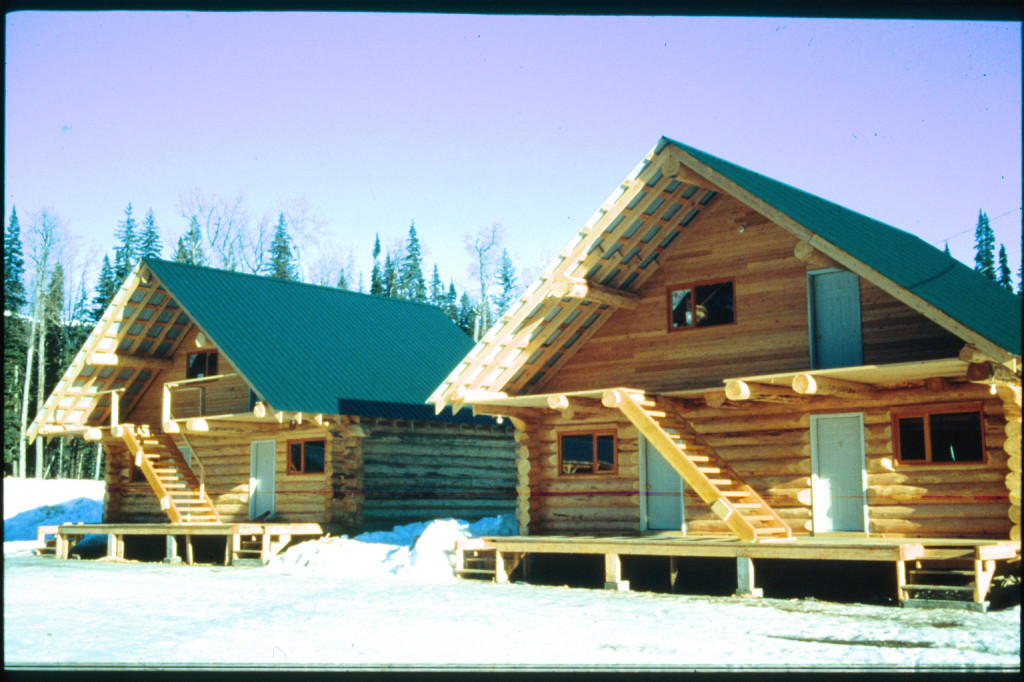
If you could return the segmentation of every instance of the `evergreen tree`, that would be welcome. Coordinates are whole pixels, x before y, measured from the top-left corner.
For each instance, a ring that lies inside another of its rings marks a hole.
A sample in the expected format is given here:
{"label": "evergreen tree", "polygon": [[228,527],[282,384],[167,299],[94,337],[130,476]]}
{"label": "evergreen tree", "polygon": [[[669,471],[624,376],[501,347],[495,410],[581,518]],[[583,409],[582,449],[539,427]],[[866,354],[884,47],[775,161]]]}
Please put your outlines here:
{"label": "evergreen tree", "polygon": [[458,325],[459,321],[458,297],[454,283],[450,281],[450,284],[447,292],[445,295],[442,309],[452,322]]}
{"label": "evergreen tree", "polygon": [[423,302],[427,300],[427,292],[422,267],[421,248],[413,222],[409,229],[406,247],[406,253],[399,266],[398,279],[398,285],[401,297],[410,300]]}
{"label": "evergreen tree", "polygon": [[114,269],[110,261],[109,257],[105,254],[94,296],[91,316],[92,322],[99,322],[104,312],[120,286],[120,281],[116,280]]}
{"label": "evergreen tree", "polygon": [[373,256],[373,267],[371,275],[370,289],[369,293],[373,295],[384,295],[384,282],[379,261],[379,257],[381,250],[379,235],[377,233],[372,254]]}
{"label": "evergreen tree", "polygon": [[394,261],[392,259],[390,254],[386,254],[382,277],[383,295],[387,297],[400,298],[398,277]]}
{"label": "evergreen tree", "polygon": [[143,224],[143,230],[140,241],[138,254],[140,258],[162,258],[162,246],[155,221],[152,208],[148,212]]}
{"label": "evergreen tree", "polygon": [[975,235],[975,270],[980,272],[991,280],[996,281],[995,260],[994,254],[995,244],[994,233],[989,223],[989,219],[984,211],[979,211],[979,215]]}
{"label": "evergreen tree", "polygon": [[516,297],[516,288],[517,284],[514,266],[508,254],[507,249],[503,249],[497,277],[500,290],[498,294],[494,296],[495,313],[495,319],[504,314]]}
{"label": "evergreen tree", "polygon": [[459,302],[457,320],[457,324],[464,332],[473,337],[475,324],[477,317],[477,311],[472,299],[464,291]]}
{"label": "evergreen tree", "polygon": [[268,274],[274,278],[290,280],[296,280],[296,267],[291,248],[291,242],[283,214],[281,212],[270,248],[270,258],[268,264]]}
{"label": "evergreen tree", "polygon": [[3,433],[5,474],[12,473],[19,454],[19,427],[21,411],[21,396],[24,378],[26,345],[26,327],[23,311],[26,301],[24,281],[24,263],[20,225],[14,208],[4,236],[4,373],[4,422]]}
{"label": "evergreen tree", "polygon": [[202,233],[196,216],[192,216],[188,231],[177,241],[177,248],[174,257],[174,261],[181,263],[193,265],[206,265],[207,261],[205,254],[202,249]]}
{"label": "evergreen tree", "polygon": [[125,279],[133,267],[138,256],[138,244],[136,232],[136,224],[132,214],[132,206],[130,202],[125,211],[125,218],[120,223],[116,235],[120,242],[120,246],[115,248],[115,255],[114,270],[115,278],[119,283]]}
{"label": "evergreen tree", "polygon": [[437,265],[435,263],[433,270],[432,278],[429,290],[429,303],[439,308],[443,309],[446,296],[444,287],[440,277]]}
{"label": "evergreen tree", "polygon": [[349,285],[344,268],[340,270],[339,276],[337,282],[335,286],[340,289],[348,290],[350,289]]}
{"label": "evergreen tree", "polygon": [[950,256],[951,258],[951,253],[948,244],[948,242],[946,242],[944,252],[946,256]]}
{"label": "evergreen tree", "polygon": [[1012,274],[1008,262],[1008,257],[1005,249],[1005,245],[1000,244],[998,260],[998,266],[999,270],[998,274],[997,283],[1004,288],[1013,292]]}

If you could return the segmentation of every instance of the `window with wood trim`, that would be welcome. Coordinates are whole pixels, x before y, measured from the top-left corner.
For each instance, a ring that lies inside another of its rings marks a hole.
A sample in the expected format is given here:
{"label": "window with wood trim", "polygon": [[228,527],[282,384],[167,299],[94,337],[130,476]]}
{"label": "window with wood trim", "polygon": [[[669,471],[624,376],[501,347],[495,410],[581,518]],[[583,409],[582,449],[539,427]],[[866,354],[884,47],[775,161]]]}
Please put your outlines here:
{"label": "window with wood trim", "polygon": [[326,441],[322,439],[288,442],[288,474],[321,474],[325,472]]}
{"label": "window with wood trim", "polygon": [[675,330],[731,324],[735,322],[734,288],[732,280],[670,286],[667,293],[669,329]]}
{"label": "window with wood trim", "polygon": [[190,353],[187,358],[186,377],[188,379],[207,377],[216,375],[218,372],[218,355],[217,351],[202,351],[194,353]]}
{"label": "window with wood trim", "polygon": [[960,404],[895,410],[892,415],[894,446],[897,462],[902,465],[980,463],[985,462],[984,421],[981,406],[976,404],[970,405]]}
{"label": "window with wood trim", "polygon": [[614,431],[602,432],[566,433],[559,434],[559,475],[600,474],[615,474],[617,469],[617,439]]}

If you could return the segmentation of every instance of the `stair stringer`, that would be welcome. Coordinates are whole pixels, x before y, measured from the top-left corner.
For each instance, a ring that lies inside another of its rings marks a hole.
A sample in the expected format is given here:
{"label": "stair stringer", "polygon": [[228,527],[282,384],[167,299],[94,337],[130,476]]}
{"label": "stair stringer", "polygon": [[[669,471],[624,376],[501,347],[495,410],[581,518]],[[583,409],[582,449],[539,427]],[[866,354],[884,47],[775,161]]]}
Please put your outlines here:
{"label": "stair stringer", "polygon": [[[729,528],[740,540],[757,542],[768,540],[793,540],[791,529],[766,502],[716,455],[716,468],[721,470],[716,477],[727,474],[734,486],[731,492],[747,501],[732,500],[700,467],[687,452],[687,439],[692,446],[699,437],[686,420],[673,409],[673,417],[689,428],[689,434],[676,434],[677,441],[667,432],[658,419],[667,417],[667,413],[646,409],[655,406],[641,391],[619,388],[605,391],[602,402],[606,407],[618,408],[680,475],[691,488]],[[746,518],[743,512],[755,504],[748,509],[771,518],[766,521],[753,521]],[[713,450],[702,442],[700,451],[713,454]]]}

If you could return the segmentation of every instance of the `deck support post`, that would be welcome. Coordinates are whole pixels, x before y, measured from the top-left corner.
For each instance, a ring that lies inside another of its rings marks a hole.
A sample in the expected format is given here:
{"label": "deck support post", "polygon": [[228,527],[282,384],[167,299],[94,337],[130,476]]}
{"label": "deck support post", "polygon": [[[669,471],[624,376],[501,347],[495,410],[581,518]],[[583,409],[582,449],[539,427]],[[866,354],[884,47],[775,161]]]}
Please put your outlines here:
{"label": "deck support post", "polygon": [[675,556],[669,556],[669,563],[670,592],[675,594],[679,576],[679,567],[678,565],[679,557]]}
{"label": "deck support post", "polygon": [[165,536],[165,541],[166,553],[164,563],[180,563],[181,560],[177,553],[177,546],[176,537],[170,533]]}
{"label": "deck support post", "polygon": [[192,539],[192,535],[187,533],[185,537],[186,549],[186,561],[188,565],[194,565],[194,555]]}
{"label": "deck support post", "polygon": [[630,588],[629,581],[622,580],[621,560],[619,554],[605,554],[605,589],[610,589],[618,591],[629,591]]}
{"label": "deck support post", "polygon": [[500,550],[495,550],[495,582],[499,584],[504,584],[509,582],[509,576],[506,564],[506,558]]}
{"label": "deck support post", "polygon": [[118,535],[111,533],[107,535],[107,553],[106,555],[108,559],[118,559]]}
{"label": "deck support post", "polygon": [[763,596],[763,589],[755,587],[755,571],[753,561],[750,557],[740,556],[736,558],[737,572],[737,587],[736,596],[751,597],[759,597]]}
{"label": "deck support post", "polygon": [[896,564],[897,592],[897,599],[900,604],[908,598],[905,588],[906,584],[906,561],[900,559]]}

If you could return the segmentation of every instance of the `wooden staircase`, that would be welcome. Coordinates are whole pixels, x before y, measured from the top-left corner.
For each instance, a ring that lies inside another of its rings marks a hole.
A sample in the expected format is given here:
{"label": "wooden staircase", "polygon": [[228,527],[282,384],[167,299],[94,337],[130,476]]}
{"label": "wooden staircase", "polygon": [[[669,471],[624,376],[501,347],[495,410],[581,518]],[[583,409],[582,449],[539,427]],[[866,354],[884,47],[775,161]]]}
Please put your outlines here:
{"label": "wooden staircase", "polygon": [[899,584],[899,597],[902,606],[930,608],[963,608],[985,612],[990,604],[986,601],[996,569],[996,561],[984,560],[965,555],[964,550],[941,548],[927,548],[925,555],[917,560],[900,567]]}
{"label": "wooden staircase", "polygon": [[617,408],[636,426],[648,441],[666,459],[688,484],[740,540],[755,542],[793,540],[791,529],[754,489],[745,483],[728,465],[696,432],[687,419],[680,414],[670,402],[658,397],[647,398],[643,392],[626,389],[611,389],[605,392],[602,402],[606,407]]}
{"label": "wooden staircase", "polygon": [[197,524],[220,523],[220,517],[200,480],[196,476],[169,435],[152,433],[147,425],[120,424],[119,428],[121,437],[159,500],[161,508],[174,524]]}
{"label": "wooden staircase", "polygon": [[489,544],[485,539],[471,538],[456,542],[455,555],[455,576],[461,578],[475,578],[492,579],[499,583],[507,583],[512,573],[525,559],[525,553],[519,552],[499,552],[497,548]]}

